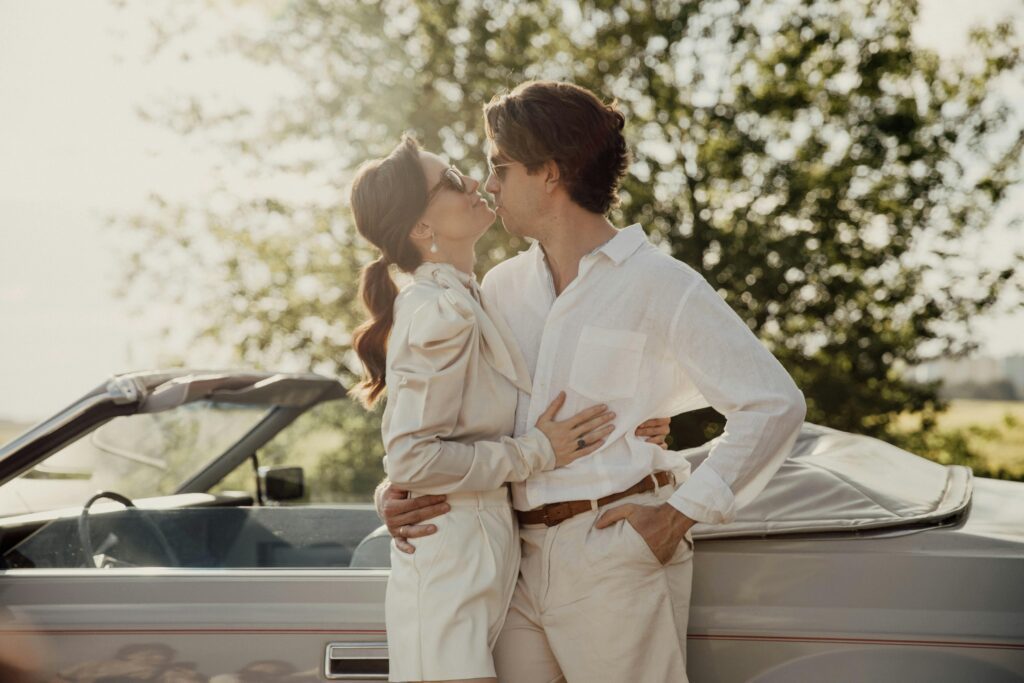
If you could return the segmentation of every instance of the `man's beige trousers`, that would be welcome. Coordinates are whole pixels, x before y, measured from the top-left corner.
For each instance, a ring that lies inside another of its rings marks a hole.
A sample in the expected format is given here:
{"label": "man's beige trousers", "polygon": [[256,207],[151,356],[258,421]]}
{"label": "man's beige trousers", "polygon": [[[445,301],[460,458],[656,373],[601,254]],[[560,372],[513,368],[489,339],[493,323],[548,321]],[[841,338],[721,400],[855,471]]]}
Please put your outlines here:
{"label": "man's beige trousers", "polygon": [[500,683],[550,683],[563,680],[569,683],[681,683],[687,681],[685,670],[685,649],[693,563],[693,544],[689,532],[666,566],[662,566],[639,534],[624,520],[604,530],[594,526],[602,511],[627,503],[656,505],[668,499],[673,489],[666,487],[660,490],[631,496],[600,509],[575,516],[552,528],[537,524],[521,527],[522,551],[521,571],[509,612],[493,653]]}

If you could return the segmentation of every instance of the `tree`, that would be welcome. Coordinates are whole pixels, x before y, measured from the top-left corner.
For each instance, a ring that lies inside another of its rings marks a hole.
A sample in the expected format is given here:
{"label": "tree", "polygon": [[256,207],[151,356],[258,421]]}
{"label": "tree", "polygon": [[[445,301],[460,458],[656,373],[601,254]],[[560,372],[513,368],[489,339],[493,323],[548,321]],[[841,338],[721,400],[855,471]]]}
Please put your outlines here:
{"label": "tree", "polygon": [[[901,371],[938,354],[963,353],[976,342],[959,330],[1022,283],[1011,267],[993,268],[959,253],[963,239],[984,231],[1021,178],[1024,135],[1007,98],[993,84],[1021,74],[1021,44],[1010,23],[972,32],[970,57],[948,64],[911,40],[918,9],[914,0],[798,0],[538,3],[432,1],[332,2],[298,0],[275,7],[264,33],[237,35],[227,49],[293,74],[299,89],[263,119],[245,110],[212,111],[199,99],[149,115],[183,133],[214,140],[261,175],[277,174],[336,190],[325,199],[293,199],[271,190],[240,195],[222,187],[206,205],[177,205],[155,196],[151,209],[122,221],[150,238],[130,276],[166,284],[169,275],[147,254],[188,253],[193,266],[187,278],[172,279],[182,297],[202,285],[203,334],[236,348],[242,359],[265,366],[288,362],[355,380],[358,371],[347,335],[362,314],[355,296],[358,267],[370,257],[351,225],[342,192],[359,160],[387,152],[403,130],[413,129],[428,149],[441,150],[467,172],[485,175],[481,106],[493,94],[526,78],[570,79],[620,102],[635,156],[613,221],[621,225],[639,221],[667,251],[701,271],[791,372],[808,399],[808,419],[837,428],[898,440],[892,419],[901,412],[922,413],[926,432],[943,406],[933,385],[912,384]],[[481,248],[481,271],[525,245],[492,229]]]}

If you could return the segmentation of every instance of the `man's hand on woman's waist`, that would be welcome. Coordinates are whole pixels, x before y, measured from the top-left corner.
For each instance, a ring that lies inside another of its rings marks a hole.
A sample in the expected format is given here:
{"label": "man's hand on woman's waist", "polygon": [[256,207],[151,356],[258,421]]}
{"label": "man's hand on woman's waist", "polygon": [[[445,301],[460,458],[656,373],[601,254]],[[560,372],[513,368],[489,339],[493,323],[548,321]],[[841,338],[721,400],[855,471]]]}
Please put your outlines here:
{"label": "man's hand on woman's waist", "polygon": [[[444,495],[428,495],[410,498],[406,490],[396,487],[386,479],[375,490],[374,501],[378,514],[395,540],[398,549],[409,554],[414,553],[416,548],[407,540],[436,534],[437,528],[434,524],[422,524],[428,520],[444,514],[450,510]],[[638,437],[667,449],[666,438],[669,433],[670,418],[651,418],[636,428],[635,433]]]}
{"label": "man's hand on woman's waist", "polygon": [[427,495],[410,498],[406,490],[393,486],[387,479],[375,491],[375,502],[378,514],[385,523],[399,550],[409,554],[414,553],[416,549],[407,539],[428,536],[438,531],[434,524],[421,524],[425,521],[440,516],[450,510],[450,505],[446,503],[446,495]]}

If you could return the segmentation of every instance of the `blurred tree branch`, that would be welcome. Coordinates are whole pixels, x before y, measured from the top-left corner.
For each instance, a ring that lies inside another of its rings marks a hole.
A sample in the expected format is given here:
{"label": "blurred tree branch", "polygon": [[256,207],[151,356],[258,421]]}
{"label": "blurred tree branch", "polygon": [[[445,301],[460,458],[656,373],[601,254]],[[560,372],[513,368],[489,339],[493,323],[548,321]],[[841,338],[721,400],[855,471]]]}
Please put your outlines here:
{"label": "blurred tree branch", "polygon": [[[479,179],[485,175],[481,106],[495,93],[528,78],[570,79],[618,101],[626,113],[634,158],[615,223],[640,222],[669,253],[700,270],[786,366],[808,398],[810,421],[896,440],[903,438],[891,425],[900,412],[921,413],[925,432],[943,406],[934,386],[909,382],[904,370],[936,356],[966,353],[978,340],[962,334],[972,320],[1022,289],[1019,255],[1003,264],[981,263],[964,250],[965,239],[983,234],[1022,180],[1024,140],[1020,114],[994,84],[1022,77],[1022,42],[1009,22],[971,32],[971,53],[958,61],[943,61],[911,39],[918,11],[915,0],[719,0],[552,3],[441,0],[362,2],[297,0],[239,4],[266,14],[262,32],[238,31],[222,49],[291,75],[297,87],[262,118],[238,105],[217,109],[190,97],[145,115],[183,134],[219,145],[228,163],[251,170],[253,183],[243,191],[220,185],[203,202],[179,204],[154,196],[149,210],[118,220],[126,228],[147,236],[126,279],[156,285],[162,297],[201,291],[199,333],[230,346],[247,362],[271,367],[285,359],[356,381],[348,334],[362,314],[356,298],[357,271],[370,256],[352,229],[345,189],[358,161],[387,152],[406,128]],[[481,271],[525,246],[495,228],[480,243]],[[296,198],[279,191],[286,180],[322,189],[317,198]],[[170,253],[188,254],[188,272],[169,272]],[[164,31],[154,36],[156,51],[172,49],[175,38]],[[194,12],[231,4],[196,2]]]}

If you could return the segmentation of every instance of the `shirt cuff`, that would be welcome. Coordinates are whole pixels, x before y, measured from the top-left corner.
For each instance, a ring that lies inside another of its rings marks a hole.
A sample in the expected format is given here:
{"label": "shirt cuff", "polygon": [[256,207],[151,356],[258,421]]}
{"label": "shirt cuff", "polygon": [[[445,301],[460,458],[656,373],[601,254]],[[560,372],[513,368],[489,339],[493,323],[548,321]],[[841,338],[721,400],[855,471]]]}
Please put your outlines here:
{"label": "shirt cuff", "polygon": [[667,502],[686,516],[698,522],[717,524],[732,522],[736,517],[735,497],[731,489],[721,478],[716,471],[705,462],[696,468],[691,475],[673,494]]}
{"label": "shirt cuff", "polygon": [[551,470],[555,468],[556,463],[554,450],[546,434],[537,427],[533,427],[518,439],[521,446],[521,451],[528,464],[531,473]]}
{"label": "shirt cuff", "polygon": [[374,504],[375,510],[379,518],[384,522],[383,511],[383,496],[384,484],[389,480],[385,479],[376,488],[374,492]]}

